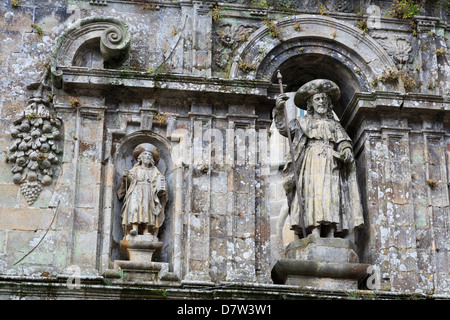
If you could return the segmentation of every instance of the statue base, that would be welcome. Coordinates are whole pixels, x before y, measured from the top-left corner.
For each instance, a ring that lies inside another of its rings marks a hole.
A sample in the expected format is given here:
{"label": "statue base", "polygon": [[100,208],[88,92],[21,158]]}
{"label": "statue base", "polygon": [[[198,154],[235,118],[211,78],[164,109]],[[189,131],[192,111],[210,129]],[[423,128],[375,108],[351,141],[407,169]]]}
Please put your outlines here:
{"label": "statue base", "polygon": [[128,260],[118,260],[114,261],[114,269],[117,274],[115,277],[127,282],[148,282],[171,281],[179,281],[178,277],[169,271],[169,264],[162,262],[152,262],[153,255],[156,251],[161,249],[163,242],[158,242],[157,238],[150,234],[146,234],[142,235],[128,236],[120,242],[120,251],[127,256]]}
{"label": "statue base", "polygon": [[287,259],[280,259],[274,266],[272,270],[272,280],[277,284],[295,285],[305,287],[312,287],[333,290],[354,290],[358,289],[358,282],[366,277],[369,264],[361,264],[355,251],[356,247],[352,242],[346,239],[336,238],[323,238],[313,235],[309,235],[308,237],[291,242],[287,247],[286,252]]}
{"label": "statue base", "polygon": [[125,254],[130,261],[137,262],[148,262],[152,261],[153,255],[156,250],[161,250],[163,242],[158,242],[157,238],[150,234],[145,235],[141,235],[131,236],[127,235],[127,236],[124,240],[120,241],[120,249],[121,253]]}

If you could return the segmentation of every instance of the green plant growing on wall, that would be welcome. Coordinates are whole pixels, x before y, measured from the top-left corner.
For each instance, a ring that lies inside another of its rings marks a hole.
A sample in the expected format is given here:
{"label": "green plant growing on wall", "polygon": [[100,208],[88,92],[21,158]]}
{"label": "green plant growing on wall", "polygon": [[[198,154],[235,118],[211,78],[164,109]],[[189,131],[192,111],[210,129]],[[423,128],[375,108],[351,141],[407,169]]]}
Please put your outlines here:
{"label": "green plant growing on wall", "polygon": [[248,40],[249,36],[249,34],[245,34],[243,35],[238,37],[238,41],[241,42],[246,42]]}
{"label": "green plant growing on wall", "polygon": [[80,98],[76,97],[71,97],[67,98],[68,101],[73,110],[74,111],[76,111],[80,106],[81,108],[82,103],[84,103]]}
{"label": "green plant growing on wall", "polygon": [[34,120],[32,119],[36,119],[37,115],[37,114],[33,112],[34,113],[31,113],[26,116],[29,121]]}
{"label": "green plant growing on wall", "polygon": [[409,20],[411,28],[413,32],[413,36],[417,36],[417,23],[413,20],[414,16],[418,15],[421,9],[418,1],[412,0],[394,0],[392,8],[386,12],[386,16],[389,17],[405,20]]}
{"label": "green plant growing on wall", "polygon": [[46,96],[46,98],[47,102],[51,103],[53,102],[54,94],[50,93],[49,92]]}
{"label": "green plant growing on wall", "polygon": [[156,113],[155,112],[154,117],[159,124],[163,124],[167,122],[169,114],[167,114],[163,112],[162,114],[158,113]]}
{"label": "green plant growing on wall", "polygon": [[17,0],[11,0],[10,3],[12,7],[18,7],[19,5],[19,1]]}
{"label": "green plant growing on wall", "polygon": [[39,164],[40,166],[43,162],[43,161],[48,159],[49,158],[49,154],[48,153],[44,153],[43,152],[39,153],[39,155],[37,161]]}
{"label": "green plant growing on wall", "polygon": [[327,10],[326,6],[325,5],[321,5],[317,7],[316,8],[316,13],[319,13],[321,15],[325,15]]}
{"label": "green plant growing on wall", "polygon": [[212,13],[212,18],[214,22],[220,21],[222,17],[221,16],[221,8],[217,5],[215,6],[214,7]]}
{"label": "green plant growing on wall", "polygon": [[9,163],[9,154],[7,150],[5,150],[4,149],[3,154],[5,158],[4,161],[5,163]]}
{"label": "green plant growing on wall", "polygon": [[412,30],[413,33],[412,33],[415,38],[417,36],[418,28],[417,22],[413,20],[410,21],[410,26]]}
{"label": "green plant growing on wall", "polygon": [[436,52],[437,56],[444,55],[445,53],[445,48],[439,48],[441,49],[437,49]]}
{"label": "green plant growing on wall", "polygon": [[405,72],[400,72],[396,70],[388,69],[389,70],[384,70],[381,76],[377,79],[373,79],[371,82],[372,86],[376,87],[378,83],[378,81],[380,81],[386,84],[396,84],[400,78],[403,82],[403,84],[406,92],[412,92],[418,83],[415,80],[409,73]]}
{"label": "green plant growing on wall", "polygon": [[393,8],[392,8],[386,12],[386,16],[400,19],[405,20],[409,20],[420,13],[420,9],[421,11],[420,5],[417,1],[413,0],[394,0],[393,3]]}
{"label": "green plant growing on wall", "polygon": [[386,84],[396,84],[399,78],[399,72],[396,70],[388,69],[387,71],[385,70],[383,71],[381,76],[378,80]]}
{"label": "green plant growing on wall", "polygon": [[205,163],[205,164],[202,165],[199,170],[203,173],[208,173],[209,169],[209,165]]}
{"label": "green plant growing on wall", "polygon": [[412,92],[417,84],[413,77],[408,74],[408,73],[403,72],[401,73],[400,74],[400,78],[402,79],[404,86],[406,92]]}
{"label": "green plant growing on wall", "polygon": [[251,71],[256,69],[256,63],[252,64],[250,64],[242,60],[238,62],[238,66],[243,72],[247,73]]}
{"label": "green plant growing on wall", "polygon": [[439,184],[437,180],[435,179],[428,179],[427,181],[426,179],[426,184],[432,189],[433,189],[437,188]]}
{"label": "green plant growing on wall", "polygon": [[251,5],[252,4],[254,6],[263,7],[267,7],[265,8],[269,7],[269,5],[267,1],[265,0],[261,0],[257,1],[252,1]]}
{"label": "green plant growing on wall", "polygon": [[273,20],[267,19],[265,21],[264,19],[264,24],[268,27],[269,31],[269,33],[272,37],[277,38],[278,38],[281,32],[281,30],[279,30],[276,24]]}
{"label": "green plant growing on wall", "polygon": [[43,33],[43,31],[41,27],[40,27],[36,24],[31,24],[32,29],[40,35],[44,34]]}
{"label": "green plant growing on wall", "polygon": [[299,22],[298,21],[294,23],[294,29],[297,31],[301,31],[302,29],[302,28]]}
{"label": "green plant growing on wall", "polygon": [[370,82],[373,87],[376,87],[378,84],[378,80],[379,79],[375,78],[370,81],[372,82]]}
{"label": "green plant growing on wall", "polygon": [[358,12],[357,15],[358,19],[357,20],[356,27],[362,31],[363,31],[364,36],[368,30],[368,28],[367,19],[365,19],[363,18],[363,14],[362,12]]}

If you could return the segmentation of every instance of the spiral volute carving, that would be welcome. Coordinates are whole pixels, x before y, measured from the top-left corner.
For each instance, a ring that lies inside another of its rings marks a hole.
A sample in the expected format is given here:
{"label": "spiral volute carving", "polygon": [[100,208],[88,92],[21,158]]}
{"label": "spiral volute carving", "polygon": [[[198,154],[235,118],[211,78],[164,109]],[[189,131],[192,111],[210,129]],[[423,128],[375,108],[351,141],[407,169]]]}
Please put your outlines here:
{"label": "spiral volute carving", "polygon": [[128,52],[128,49],[130,45],[130,37],[128,29],[126,26],[120,26],[114,25],[107,28],[103,33],[101,37],[101,51],[105,61],[118,60],[123,60]]}

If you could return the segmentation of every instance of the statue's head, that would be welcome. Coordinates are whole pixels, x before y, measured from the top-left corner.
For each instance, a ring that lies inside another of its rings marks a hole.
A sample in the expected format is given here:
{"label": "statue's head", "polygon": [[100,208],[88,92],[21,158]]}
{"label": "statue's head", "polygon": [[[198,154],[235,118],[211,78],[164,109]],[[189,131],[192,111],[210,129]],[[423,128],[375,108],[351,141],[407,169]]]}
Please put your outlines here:
{"label": "statue's head", "polygon": [[294,102],[296,106],[302,109],[306,109],[310,113],[328,113],[328,115],[332,117],[332,112],[333,104],[337,103],[340,97],[340,91],[338,86],[333,82],[329,80],[325,79],[315,79],[305,84],[301,87],[297,91],[294,98]]}
{"label": "statue's head", "polygon": [[332,116],[332,106],[331,101],[329,97],[326,93],[317,93],[313,95],[307,100],[307,112],[312,113],[320,115],[327,115],[327,114]]}
{"label": "statue's head", "polygon": [[138,157],[138,162],[148,167],[154,166],[155,164],[155,162],[152,153],[148,151],[143,151]]}
{"label": "statue's head", "polygon": [[158,151],[156,147],[153,145],[149,143],[142,143],[144,144],[139,144],[133,151],[133,155],[134,159],[141,163],[144,161],[149,161],[153,162],[153,165],[157,165],[160,159],[160,156]]}

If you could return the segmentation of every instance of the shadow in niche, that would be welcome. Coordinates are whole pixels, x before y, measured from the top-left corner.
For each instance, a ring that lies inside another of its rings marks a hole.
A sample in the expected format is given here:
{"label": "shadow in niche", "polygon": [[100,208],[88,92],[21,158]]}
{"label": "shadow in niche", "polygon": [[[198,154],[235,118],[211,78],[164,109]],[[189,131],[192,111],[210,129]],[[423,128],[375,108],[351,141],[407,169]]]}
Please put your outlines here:
{"label": "shadow in niche", "polygon": [[111,244],[111,262],[118,260],[127,260],[126,256],[120,252],[120,242],[123,238],[122,218],[121,211],[124,202],[118,199],[117,192],[120,186],[122,173],[125,169],[130,170],[136,163],[132,155],[134,148],[141,143],[151,143],[157,148],[160,154],[160,160],[157,166],[158,170],[164,175],[167,183],[168,201],[165,207],[165,220],[158,232],[159,241],[163,242],[162,248],[154,253],[153,261],[162,262],[171,262],[172,254],[171,250],[172,236],[171,237],[173,201],[173,187],[172,178],[173,174],[170,147],[169,143],[163,138],[151,132],[141,132],[132,134],[122,139],[122,142],[116,153],[115,158],[114,184],[112,209],[113,211],[113,217],[111,235],[112,239]]}
{"label": "shadow in niche", "polygon": [[79,48],[74,56],[72,63],[73,66],[82,67],[86,67],[90,69],[104,69],[104,59],[101,53],[99,43],[101,38],[94,38],[87,41]]}
{"label": "shadow in niche", "polygon": [[[338,104],[334,106],[335,113],[340,118],[356,92],[361,92],[361,85],[356,76],[354,71],[350,69],[337,60],[329,56],[318,54],[305,54],[292,57],[283,62],[279,67],[283,78],[283,83],[286,87],[285,92],[295,92],[304,84],[315,79],[327,79],[336,83],[341,91],[341,96]],[[278,84],[276,71],[272,76],[271,81],[273,83]]]}

